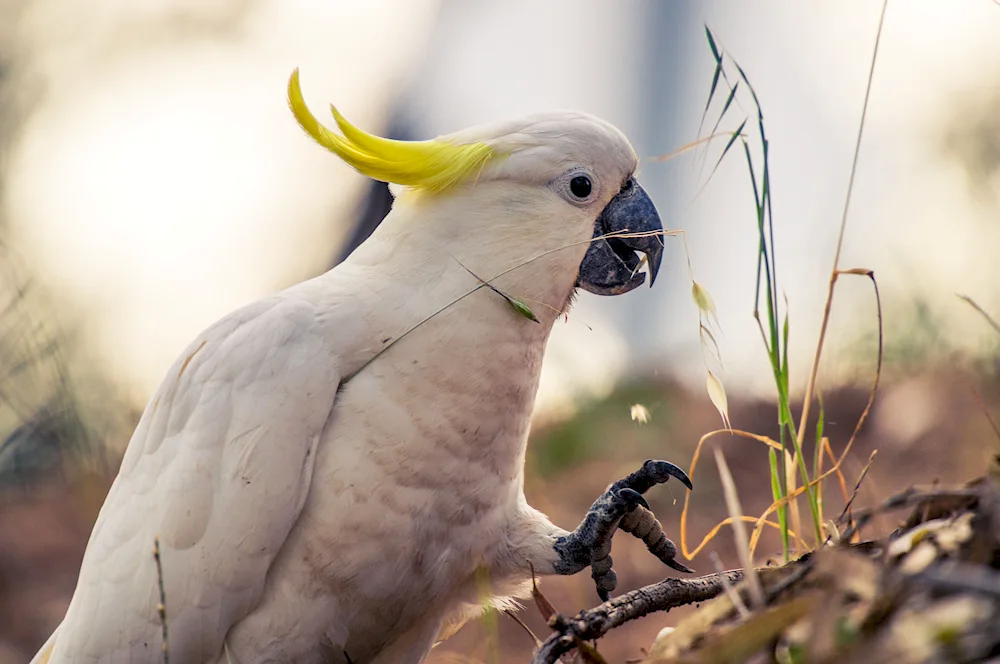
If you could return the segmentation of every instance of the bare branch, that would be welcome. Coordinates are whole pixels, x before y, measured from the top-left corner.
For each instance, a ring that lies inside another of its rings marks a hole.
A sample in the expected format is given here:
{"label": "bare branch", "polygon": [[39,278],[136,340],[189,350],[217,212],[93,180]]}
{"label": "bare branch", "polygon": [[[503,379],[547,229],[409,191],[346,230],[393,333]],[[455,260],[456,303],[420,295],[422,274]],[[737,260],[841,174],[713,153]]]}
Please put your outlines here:
{"label": "bare branch", "polygon": [[582,611],[571,619],[557,614],[549,623],[556,631],[542,645],[535,654],[532,664],[555,664],[561,655],[573,649],[579,641],[596,639],[625,623],[657,611],[667,611],[675,607],[706,601],[722,593],[726,583],[735,584],[743,580],[744,570],[739,569],[690,579],[668,578],[664,580],[624,594],[594,608]]}

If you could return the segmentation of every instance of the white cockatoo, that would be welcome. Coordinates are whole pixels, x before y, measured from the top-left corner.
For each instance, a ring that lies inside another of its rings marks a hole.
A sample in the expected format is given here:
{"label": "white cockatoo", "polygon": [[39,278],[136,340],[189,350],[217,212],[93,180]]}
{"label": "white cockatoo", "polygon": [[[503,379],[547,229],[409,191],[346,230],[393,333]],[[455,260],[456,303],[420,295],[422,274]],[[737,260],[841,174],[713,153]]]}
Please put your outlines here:
{"label": "white cockatoo", "polygon": [[[684,472],[668,462],[646,461],[641,470],[608,487],[575,531],[562,530],[527,503],[522,492],[526,441],[544,350],[553,323],[568,309],[577,287],[608,296],[633,290],[645,281],[637,251],[645,254],[651,284],[662,258],[661,224],[653,203],[633,178],[638,158],[624,135],[605,121],[577,112],[547,113],[421,142],[392,141],[365,133],[332,110],[340,134],[323,127],[304,105],[296,70],[289,82],[290,109],[308,134],[361,173],[393,184],[394,209],[366,242],[333,270],[229,314],[194,339],[175,362],[142,415],[89,540],[76,589],[65,617],[33,661],[48,664],[161,662],[165,638],[171,664],[318,662],[405,664],[422,661],[440,634],[482,608],[482,579],[487,578],[494,606],[525,591],[533,574],[573,574],[590,566],[602,598],[616,586],[609,553],[612,533],[622,528],[641,538],[662,561],[685,572],[640,494],[673,476],[691,486]],[[162,572],[151,555],[157,538]]]}

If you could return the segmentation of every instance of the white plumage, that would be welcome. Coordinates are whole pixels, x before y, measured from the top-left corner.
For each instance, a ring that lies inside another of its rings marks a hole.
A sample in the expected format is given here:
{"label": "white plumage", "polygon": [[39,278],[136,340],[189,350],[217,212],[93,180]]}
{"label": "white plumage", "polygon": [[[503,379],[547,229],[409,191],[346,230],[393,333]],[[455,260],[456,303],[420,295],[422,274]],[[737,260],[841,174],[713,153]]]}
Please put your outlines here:
{"label": "white plumage", "polygon": [[[142,416],[88,544],[75,594],[64,620],[34,662],[161,662],[156,568],[151,554],[154,537],[160,537],[171,664],[294,662],[414,663],[423,659],[445,622],[460,618],[479,602],[475,579],[484,570],[498,598],[522,590],[531,573],[553,574],[558,558],[552,543],[566,533],[525,503],[522,486],[525,445],[544,347],[553,323],[569,304],[597,217],[631,175],[637,160],[626,139],[608,124],[580,113],[555,113],[455,135],[457,142],[484,141],[501,155],[470,180],[438,194],[405,190],[382,225],[345,263],[323,275],[233,312],[195,339],[170,369]],[[584,202],[568,198],[566,179],[581,171],[593,181],[594,195]],[[525,319],[476,277],[530,306],[540,323]]]}

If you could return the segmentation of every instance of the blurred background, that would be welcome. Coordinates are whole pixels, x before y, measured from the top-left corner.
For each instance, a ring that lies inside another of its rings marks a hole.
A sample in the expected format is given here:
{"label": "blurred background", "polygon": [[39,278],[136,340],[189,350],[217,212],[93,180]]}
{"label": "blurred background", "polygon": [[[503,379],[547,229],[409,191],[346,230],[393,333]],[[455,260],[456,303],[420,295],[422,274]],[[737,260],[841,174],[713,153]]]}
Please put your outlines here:
{"label": "blurred background", "polygon": [[[741,152],[735,150],[708,180],[725,138],[667,161],[657,159],[696,139],[715,66],[704,25],[742,66],[757,92],[768,130],[779,289],[788,299],[793,392],[803,389],[817,339],[881,6],[879,2],[565,1],[462,2],[458,0],[0,0],[0,664],[26,661],[65,612],[87,536],[138,416],[168,365],[193,336],[229,310],[335,266],[378,223],[391,202],[384,187],[368,182],[305,138],[285,106],[286,77],[299,66],[306,99],[314,109],[333,100],[349,119],[371,132],[415,140],[547,108],[576,108],[609,119],[629,136],[643,160],[639,177],[671,229],[685,229],[693,274],[714,297],[721,333],[717,335],[733,427],[776,436],[773,379],[753,313],[758,242],[753,194]],[[987,311],[1000,314],[1000,10],[992,0],[890,1],[875,74],[841,265],[874,269],[883,297],[886,363],[879,398],[845,469],[851,483],[876,447],[880,451],[859,500],[869,502],[913,482],[962,481],[981,473],[998,444],[986,416],[998,417],[1000,336],[955,293],[968,294]],[[606,300],[586,293],[551,338],[538,403],[529,464],[528,498],[563,527],[572,527],[605,485],[654,455],[688,467],[696,440],[722,424],[706,394],[704,358],[682,242],[671,237],[657,287]],[[847,279],[839,287],[820,374],[828,434],[835,450],[843,448],[864,406],[873,373],[877,324],[870,282]],[[473,622],[435,651],[431,661],[528,661],[533,643],[513,621],[500,617],[498,651],[482,623]],[[768,503],[767,455],[757,444],[722,438],[748,513],[760,513]],[[711,463],[696,472],[688,537],[695,543],[725,514]],[[680,611],[640,620],[601,642],[610,662],[634,658]],[[621,591],[663,578],[663,569],[635,543],[621,538],[614,549]],[[597,603],[590,579],[547,579],[542,588],[560,611],[571,613]],[[676,541],[682,492],[672,487],[657,489],[649,500]],[[730,535],[708,546],[735,567]],[[524,621],[544,638],[545,624],[530,607]],[[745,112],[736,108],[719,129],[731,133]],[[635,403],[649,409],[649,423],[630,419]],[[698,555],[692,566],[707,573],[712,563]]]}

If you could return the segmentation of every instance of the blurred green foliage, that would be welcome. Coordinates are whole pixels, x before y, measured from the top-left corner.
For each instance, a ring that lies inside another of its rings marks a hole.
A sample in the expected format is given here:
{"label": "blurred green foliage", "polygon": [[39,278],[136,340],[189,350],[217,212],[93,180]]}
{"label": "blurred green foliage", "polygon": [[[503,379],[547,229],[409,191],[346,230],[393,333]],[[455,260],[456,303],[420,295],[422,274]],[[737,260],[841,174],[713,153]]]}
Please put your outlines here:
{"label": "blurred green foliage", "polygon": [[[534,433],[528,456],[529,467],[540,477],[549,477],[589,460],[607,458],[620,458],[629,452],[621,447],[628,446],[638,451],[652,448],[674,421],[675,414],[669,400],[669,393],[662,386],[647,382],[636,382],[620,386],[606,398],[582,404],[575,415],[563,421],[544,428]],[[645,424],[631,420],[631,407],[640,403],[650,411],[650,422]]]}

